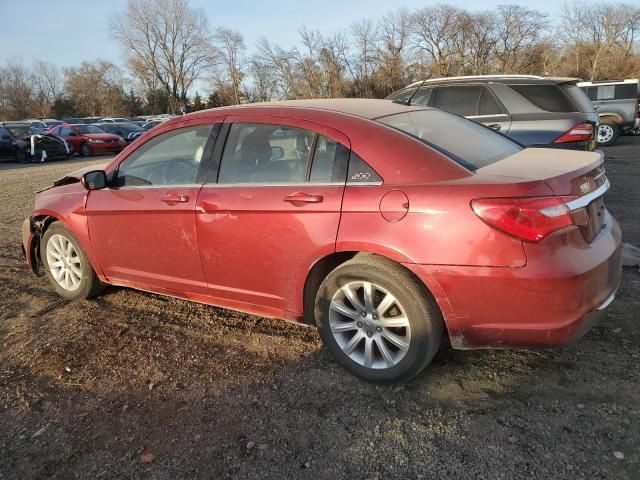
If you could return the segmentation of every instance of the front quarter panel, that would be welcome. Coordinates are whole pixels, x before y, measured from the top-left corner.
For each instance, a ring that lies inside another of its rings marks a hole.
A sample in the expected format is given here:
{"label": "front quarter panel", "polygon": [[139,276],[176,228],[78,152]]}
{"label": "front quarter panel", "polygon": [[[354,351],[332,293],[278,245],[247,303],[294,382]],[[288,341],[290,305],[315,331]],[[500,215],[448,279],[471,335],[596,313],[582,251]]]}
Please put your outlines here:
{"label": "front quarter panel", "polygon": [[70,184],[59,186],[36,194],[34,208],[30,217],[37,221],[50,217],[63,223],[66,227],[78,241],[101,281],[107,281],[96,259],[91,244],[88,231],[87,217],[85,211],[86,198],[89,193],[80,182]]}

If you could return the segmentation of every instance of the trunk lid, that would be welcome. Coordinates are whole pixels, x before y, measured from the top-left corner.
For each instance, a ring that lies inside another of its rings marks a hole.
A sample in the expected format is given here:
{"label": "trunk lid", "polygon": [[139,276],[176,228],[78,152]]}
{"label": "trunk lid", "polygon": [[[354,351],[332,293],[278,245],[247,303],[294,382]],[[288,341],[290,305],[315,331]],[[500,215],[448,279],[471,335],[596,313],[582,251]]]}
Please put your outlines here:
{"label": "trunk lid", "polygon": [[603,163],[603,154],[599,152],[583,152],[567,150],[528,148],[516,154],[477,170],[475,174],[510,178],[516,181],[540,181],[547,185],[554,195],[572,197],[565,204],[570,211],[575,224],[579,227],[585,240],[590,244],[604,226],[605,212],[603,197],[609,187]]}

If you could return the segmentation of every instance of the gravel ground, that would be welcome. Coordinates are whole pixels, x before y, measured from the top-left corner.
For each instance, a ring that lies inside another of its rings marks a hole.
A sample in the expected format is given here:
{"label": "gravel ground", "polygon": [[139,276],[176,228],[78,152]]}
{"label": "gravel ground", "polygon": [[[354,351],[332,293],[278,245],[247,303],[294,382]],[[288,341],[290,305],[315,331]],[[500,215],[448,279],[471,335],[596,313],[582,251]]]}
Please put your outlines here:
{"label": "gravel ground", "polygon": [[[422,375],[402,387],[375,387],[351,377],[330,359],[313,328],[248,315],[116,287],[97,300],[69,304],[53,294],[45,279],[29,275],[20,256],[19,225],[31,207],[33,193],[67,171],[105,159],[26,166],[0,165],[0,454],[0,479],[58,478],[251,479],[397,479],[640,478],[640,328],[637,317],[640,295],[640,275],[636,269],[625,269],[622,288],[608,318],[578,343],[560,350],[458,351],[445,347]],[[612,188],[607,198],[608,207],[622,223],[627,241],[640,243],[640,138],[625,138],[605,152]]]}

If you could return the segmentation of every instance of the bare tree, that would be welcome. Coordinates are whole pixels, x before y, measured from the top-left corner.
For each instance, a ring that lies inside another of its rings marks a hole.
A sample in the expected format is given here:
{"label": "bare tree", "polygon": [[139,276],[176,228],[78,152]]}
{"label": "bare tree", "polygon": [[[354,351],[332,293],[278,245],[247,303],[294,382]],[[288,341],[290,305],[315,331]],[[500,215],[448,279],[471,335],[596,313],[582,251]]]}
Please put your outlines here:
{"label": "bare tree", "polygon": [[78,114],[89,116],[108,115],[116,115],[120,111],[124,90],[122,74],[119,68],[110,62],[102,60],[98,60],[91,62],[84,62],[79,66],[65,69],[65,87],[69,96],[73,101]]}
{"label": "bare tree", "polygon": [[355,23],[351,27],[351,37],[354,44],[353,67],[350,72],[355,83],[356,96],[368,98],[372,96],[371,79],[373,72],[377,66],[377,49],[378,33],[376,24],[370,19],[365,19]]}
{"label": "bare tree", "polygon": [[177,112],[180,102],[186,97],[190,87],[213,63],[213,51],[210,41],[210,33],[206,16],[202,10],[191,8],[186,0],[129,0],[125,11],[110,18],[110,26],[113,37],[119,42],[129,63],[133,61],[138,69],[143,69],[156,79],[169,96],[171,109]]}
{"label": "bare tree", "polygon": [[244,70],[247,62],[245,56],[246,48],[243,37],[239,32],[226,28],[221,27],[217,29],[214,35],[215,49],[218,66],[214,80],[217,85],[217,90],[228,89],[230,93],[229,103],[236,104],[241,104],[241,98],[242,82],[245,76]]}
{"label": "bare tree", "polygon": [[535,10],[516,5],[499,5],[497,9],[497,17],[498,27],[496,53],[499,73],[516,73],[526,66],[529,59],[527,53],[541,42],[548,25],[547,15]]}
{"label": "bare tree", "polygon": [[7,62],[0,72],[0,84],[2,91],[0,103],[3,104],[4,116],[9,119],[23,119],[34,115],[34,102],[35,90],[29,70],[24,65],[21,60],[13,60]]}

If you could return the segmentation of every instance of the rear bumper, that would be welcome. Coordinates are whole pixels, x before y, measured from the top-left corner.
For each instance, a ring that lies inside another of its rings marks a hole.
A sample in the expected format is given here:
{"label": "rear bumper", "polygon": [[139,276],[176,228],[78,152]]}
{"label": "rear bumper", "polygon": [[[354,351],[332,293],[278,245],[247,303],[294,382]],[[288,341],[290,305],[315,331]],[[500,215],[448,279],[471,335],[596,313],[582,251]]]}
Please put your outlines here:
{"label": "rear bumper", "polygon": [[406,265],[423,281],[434,295],[442,311],[454,348],[468,348],[528,346],[561,346],[581,337],[604,315],[606,307],[613,301],[621,276],[621,233],[618,223],[610,216],[609,224],[591,244],[586,244],[578,232],[547,239],[539,244],[525,244],[528,264],[520,268]]}

